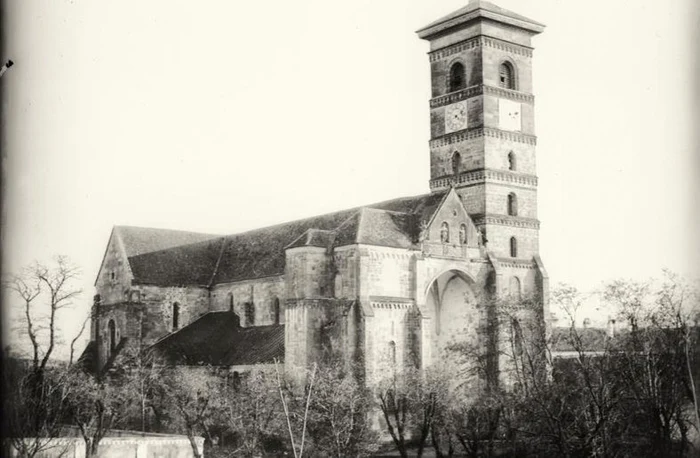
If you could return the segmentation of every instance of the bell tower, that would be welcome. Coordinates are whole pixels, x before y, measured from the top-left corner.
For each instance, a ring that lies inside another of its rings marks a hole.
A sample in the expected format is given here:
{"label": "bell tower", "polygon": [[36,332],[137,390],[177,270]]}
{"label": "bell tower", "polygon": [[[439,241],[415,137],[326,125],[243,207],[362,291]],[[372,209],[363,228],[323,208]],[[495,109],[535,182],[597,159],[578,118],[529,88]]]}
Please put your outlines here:
{"label": "bell tower", "polygon": [[430,42],[429,60],[431,67],[432,97],[430,101],[431,121],[430,153],[431,157],[430,190],[436,192],[455,187],[474,222],[484,235],[489,250],[499,257],[531,262],[538,254],[537,183],[535,154],[534,101],[532,82],[532,53],[531,38],[544,30],[544,25],[485,1],[471,0],[467,6],[419,30],[418,36]]}

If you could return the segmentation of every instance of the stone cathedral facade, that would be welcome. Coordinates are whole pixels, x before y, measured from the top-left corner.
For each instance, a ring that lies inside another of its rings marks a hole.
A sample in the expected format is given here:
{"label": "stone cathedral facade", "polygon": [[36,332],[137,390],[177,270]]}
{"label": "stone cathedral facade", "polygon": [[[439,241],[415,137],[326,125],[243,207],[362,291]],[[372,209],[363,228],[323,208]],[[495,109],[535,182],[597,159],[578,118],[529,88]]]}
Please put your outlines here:
{"label": "stone cathedral facade", "polygon": [[531,37],[543,31],[544,25],[484,1],[473,0],[465,7],[417,31],[419,37],[429,42],[432,96],[430,100],[430,191],[423,195],[406,197],[238,234],[224,236],[121,226],[113,228],[97,280],[91,341],[85,353],[102,369],[127,345],[158,348],[176,364],[229,366],[233,371],[282,359],[288,369],[300,369],[329,356],[356,363],[369,381],[380,378],[388,365],[427,367],[447,357],[446,346],[456,341],[469,341],[479,348],[502,344],[509,326],[489,327],[489,298],[496,294],[539,298],[538,307],[527,319],[544,320],[546,313],[547,274],[538,253],[537,189]]}

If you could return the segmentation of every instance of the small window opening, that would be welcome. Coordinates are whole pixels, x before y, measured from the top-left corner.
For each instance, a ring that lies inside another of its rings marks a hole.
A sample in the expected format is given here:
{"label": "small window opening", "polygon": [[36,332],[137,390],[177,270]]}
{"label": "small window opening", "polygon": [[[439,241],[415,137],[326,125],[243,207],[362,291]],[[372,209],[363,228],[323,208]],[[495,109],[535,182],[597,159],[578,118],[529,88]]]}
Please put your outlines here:
{"label": "small window opening", "polygon": [[255,321],[255,308],[253,303],[249,302],[248,301],[245,305],[245,324],[246,326],[250,326],[254,325]]}
{"label": "small window opening", "polygon": [[508,166],[510,171],[515,171],[516,169],[516,158],[515,153],[511,151],[508,155]]}
{"label": "small window opening", "polygon": [[228,298],[228,303],[229,311],[232,312],[234,311],[234,298],[232,293],[229,293]]}
{"label": "small window opening", "polygon": [[514,72],[512,65],[508,62],[503,62],[499,68],[499,81],[500,87],[508,89],[515,89]]}
{"label": "small window opening", "polygon": [[508,215],[513,216],[517,216],[518,211],[517,210],[517,196],[513,193],[508,194],[507,211]]}
{"label": "small window opening", "polygon": [[275,298],[273,304],[273,316],[274,324],[278,325],[279,323],[280,325],[280,303],[279,298]]}
{"label": "small window opening", "polygon": [[517,240],[515,237],[511,237],[510,242],[510,253],[511,257],[515,258],[518,254]]}
{"label": "small window opening", "polygon": [[460,90],[465,88],[466,86],[465,68],[463,64],[459,62],[455,62],[450,69],[449,84],[449,92]]}
{"label": "small window opening", "polygon": [[110,320],[108,324],[109,338],[109,346],[110,354],[114,353],[116,349],[116,326],[114,320]]}
{"label": "small window opening", "polygon": [[179,303],[175,302],[174,302],[172,306],[172,327],[173,331],[178,329],[179,325],[179,314],[180,308]]}
{"label": "small window opening", "polygon": [[452,171],[453,175],[457,176],[459,174],[461,162],[461,156],[459,152],[455,152],[452,157]]}

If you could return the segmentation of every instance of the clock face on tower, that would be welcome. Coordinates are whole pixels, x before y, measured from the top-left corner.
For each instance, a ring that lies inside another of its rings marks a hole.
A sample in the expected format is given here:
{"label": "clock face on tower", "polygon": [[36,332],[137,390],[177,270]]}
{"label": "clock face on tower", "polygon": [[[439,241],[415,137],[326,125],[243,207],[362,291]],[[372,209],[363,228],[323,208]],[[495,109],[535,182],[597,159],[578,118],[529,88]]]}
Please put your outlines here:
{"label": "clock face on tower", "polygon": [[499,101],[499,128],[503,130],[514,131],[521,131],[521,104],[509,100],[501,99]]}
{"label": "clock face on tower", "polygon": [[446,106],[445,111],[445,133],[449,133],[468,128],[467,127],[467,101],[462,101]]}

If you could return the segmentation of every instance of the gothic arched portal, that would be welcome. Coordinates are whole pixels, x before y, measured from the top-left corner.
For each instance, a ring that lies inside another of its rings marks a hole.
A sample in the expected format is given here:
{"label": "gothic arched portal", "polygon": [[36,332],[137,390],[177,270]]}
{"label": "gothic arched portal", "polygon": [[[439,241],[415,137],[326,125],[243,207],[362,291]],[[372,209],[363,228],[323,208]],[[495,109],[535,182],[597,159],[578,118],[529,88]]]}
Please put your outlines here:
{"label": "gothic arched portal", "polygon": [[455,344],[464,349],[473,347],[476,352],[479,344],[478,333],[480,322],[480,314],[473,280],[464,273],[457,270],[450,270],[437,277],[431,284],[427,291],[426,306],[432,318],[432,340],[431,344],[433,361],[454,359],[459,356],[453,348]]}

